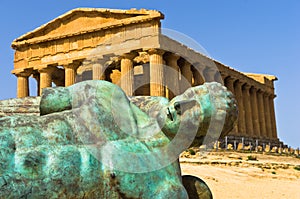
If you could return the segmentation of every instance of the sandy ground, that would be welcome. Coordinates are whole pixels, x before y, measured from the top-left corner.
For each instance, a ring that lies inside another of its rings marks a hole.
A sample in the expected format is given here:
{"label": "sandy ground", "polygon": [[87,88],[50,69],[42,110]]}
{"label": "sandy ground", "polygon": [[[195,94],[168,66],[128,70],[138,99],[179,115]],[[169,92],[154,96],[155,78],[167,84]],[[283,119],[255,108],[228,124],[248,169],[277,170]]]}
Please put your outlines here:
{"label": "sandy ground", "polygon": [[[268,198],[277,199],[300,199],[300,171],[296,170],[295,166],[300,166],[300,158],[268,155],[231,152],[214,152],[208,154],[200,155],[198,154],[192,158],[180,158],[182,173],[184,175],[188,174],[197,176],[204,180],[210,188],[215,199],[226,198],[254,198],[263,199]],[[257,160],[248,160],[248,155],[256,156]]]}

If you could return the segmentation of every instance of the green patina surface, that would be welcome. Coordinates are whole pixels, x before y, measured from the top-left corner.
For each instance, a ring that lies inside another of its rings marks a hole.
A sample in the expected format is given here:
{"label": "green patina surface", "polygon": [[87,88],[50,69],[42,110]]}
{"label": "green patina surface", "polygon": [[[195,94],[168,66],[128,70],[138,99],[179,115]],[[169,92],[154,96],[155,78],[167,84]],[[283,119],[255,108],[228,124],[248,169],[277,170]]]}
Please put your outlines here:
{"label": "green patina surface", "polygon": [[[213,116],[217,119],[211,130],[224,123],[221,116],[225,116],[225,124],[222,128],[222,136],[230,131],[237,116],[237,109],[232,94],[219,84],[213,83],[188,89],[185,93],[169,101],[160,97],[134,97],[129,100],[120,88],[108,82],[102,81],[87,81],[65,88],[61,87],[45,89],[40,102],[40,110],[41,116],[12,116],[0,118],[0,198],[187,198],[187,193],[181,181],[180,168],[177,159],[180,152],[175,150],[173,154],[160,150],[170,145],[175,140],[182,140],[174,143],[180,145],[182,141],[191,144],[190,139],[194,139],[194,144],[201,143],[208,130]],[[196,129],[195,133],[196,139],[189,137],[189,129]],[[213,139],[221,133],[209,133]],[[183,132],[181,137],[175,137],[179,132]]]}

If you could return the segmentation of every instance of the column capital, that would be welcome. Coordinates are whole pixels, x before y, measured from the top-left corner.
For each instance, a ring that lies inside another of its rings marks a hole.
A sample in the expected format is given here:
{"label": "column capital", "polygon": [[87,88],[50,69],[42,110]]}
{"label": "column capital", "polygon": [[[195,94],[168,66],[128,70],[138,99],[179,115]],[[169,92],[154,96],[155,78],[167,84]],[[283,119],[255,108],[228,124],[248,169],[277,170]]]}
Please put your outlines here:
{"label": "column capital", "polygon": [[192,64],[192,71],[193,69],[198,71],[200,71],[198,72],[202,74],[205,69],[206,66],[202,63],[198,62],[196,62]]}
{"label": "column capital", "polygon": [[176,61],[180,59],[180,55],[173,53],[165,53],[164,56],[165,59],[168,60],[172,60]]}
{"label": "column capital", "polygon": [[252,85],[250,85],[246,83],[246,85],[245,83],[242,87],[246,90],[250,90],[251,86]]}
{"label": "column capital", "polygon": [[191,66],[191,63],[190,63],[186,60],[182,58],[181,57],[178,61],[179,66]]}
{"label": "column capital", "polygon": [[258,88],[254,87],[256,86],[251,86],[250,91],[254,92],[258,92]]}
{"label": "column capital", "polygon": [[36,72],[34,72],[33,74],[32,72],[32,77],[35,79],[39,78],[40,74]]}
{"label": "column capital", "polygon": [[134,59],[135,62],[139,64],[142,64],[149,63],[149,58],[150,60],[148,52],[142,51],[138,53],[138,54]]}
{"label": "column capital", "polygon": [[56,69],[54,67],[46,66],[46,67],[40,68],[37,70],[41,73],[51,73]]}
{"label": "column capital", "polygon": [[[225,79],[224,77],[224,81],[232,83],[230,82],[234,83],[236,80],[234,77],[230,76],[227,75]],[[221,73],[221,75],[222,75],[222,74]]]}
{"label": "column capital", "polygon": [[263,91],[259,88],[257,90],[258,95],[259,94],[263,94],[265,92]]}
{"label": "column capital", "polygon": [[205,72],[207,72],[211,73],[212,72],[216,72],[215,68],[214,67],[206,66],[205,65],[205,70],[204,68]]}
{"label": "column capital", "polygon": [[70,62],[72,63],[63,64],[62,66],[65,68],[75,69],[75,70],[82,64],[79,62]]}
{"label": "column capital", "polygon": [[62,68],[69,69],[73,69],[73,68],[72,64],[67,64],[62,66],[64,67]]}
{"label": "column capital", "polygon": [[81,62],[83,63],[86,64],[84,63],[88,64],[97,63],[101,63],[101,60],[105,59],[102,57],[104,56],[96,56],[89,59],[85,59],[84,61]]}
{"label": "column capital", "polygon": [[160,49],[149,49],[147,52],[150,54],[148,55],[159,54],[157,55],[162,55],[166,52],[164,50]]}
{"label": "column capital", "polygon": [[223,73],[225,72],[220,72],[220,74],[224,81],[225,81],[226,78],[229,78],[228,74]]}
{"label": "column capital", "polygon": [[263,95],[264,97],[268,97],[272,95],[272,94],[267,92],[263,92]]}
{"label": "column capital", "polygon": [[137,54],[139,53],[133,52],[129,52],[131,53],[126,53],[122,54],[120,58],[123,59],[127,59],[132,60],[139,55]]}
{"label": "column capital", "polygon": [[235,84],[239,85],[241,88],[245,83],[246,82],[239,80],[241,79],[237,79],[237,81],[235,81]]}
{"label": "column capital", "polygon": [[272,94],[269,95],[270,98],[273,99],[277,97],[276,95],[272,93]]}
{"label": "column capital", "polygon": [[24,71],[16,73],[14,74],[18,77],[29,77],[32,73],[31,69],[30,71]]}
{"label": "column capital", "polygon": [[193,66],[197,67],[201,67],[201,68],[205,69],[206,65],[203,63],[199,62],[195,62],[194,64],[193,62]]}

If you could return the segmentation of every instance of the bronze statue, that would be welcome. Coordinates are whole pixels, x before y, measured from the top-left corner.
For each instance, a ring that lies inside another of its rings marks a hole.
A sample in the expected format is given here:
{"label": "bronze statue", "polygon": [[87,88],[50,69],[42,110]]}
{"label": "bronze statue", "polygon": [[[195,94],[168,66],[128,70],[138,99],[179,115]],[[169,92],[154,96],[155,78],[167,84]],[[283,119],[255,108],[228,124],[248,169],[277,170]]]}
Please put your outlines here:
{"label": "bronze statue", "polygon": [[[119,87],[109,82],[93,80],[81,82],[68,87],[61,87],[44,89],[40,104],[40,116],[13,116],[0,118],[0,198],[167,198],[183,198],[199,196],[199,183],[207,192],[206,196],[212,198],[211,194],[204,182],[197,178],[188,176],[182,181],[178,157],[181,152],[191,145],[200,144],[207,138],[216,139],[227,134],[232,128],[237,116],[237,106],[231,93],[218,83],[209,83],[189,89],[169,102],[166,98],[158,97],[133,97],[129,99]],[[191,184],[198,185],[191,189]]]}

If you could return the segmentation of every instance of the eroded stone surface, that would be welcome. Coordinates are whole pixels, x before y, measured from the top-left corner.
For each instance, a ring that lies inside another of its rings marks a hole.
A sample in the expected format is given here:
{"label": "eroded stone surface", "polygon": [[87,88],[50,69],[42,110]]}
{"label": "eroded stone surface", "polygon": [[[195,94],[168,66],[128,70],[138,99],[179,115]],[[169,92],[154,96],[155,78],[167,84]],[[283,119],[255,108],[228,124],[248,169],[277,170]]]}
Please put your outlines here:
{"label": "eroded stone surface", "polygon": [[0,100],[0,117],[2,117],[20,114],[23,115],[39,115],[39,107],[40,97],[27,97],[25,98],[19,98],[4,100]]}

